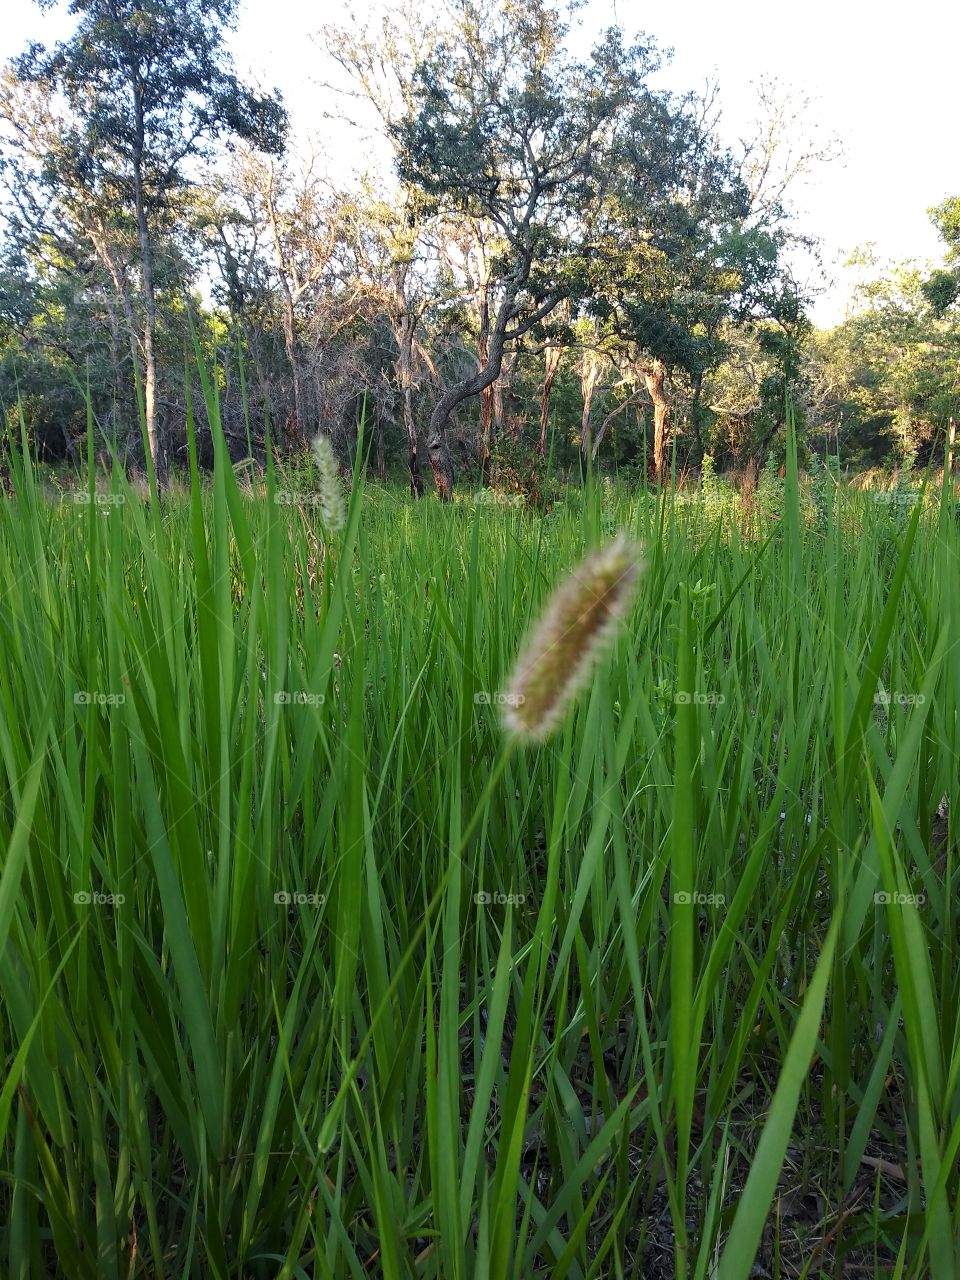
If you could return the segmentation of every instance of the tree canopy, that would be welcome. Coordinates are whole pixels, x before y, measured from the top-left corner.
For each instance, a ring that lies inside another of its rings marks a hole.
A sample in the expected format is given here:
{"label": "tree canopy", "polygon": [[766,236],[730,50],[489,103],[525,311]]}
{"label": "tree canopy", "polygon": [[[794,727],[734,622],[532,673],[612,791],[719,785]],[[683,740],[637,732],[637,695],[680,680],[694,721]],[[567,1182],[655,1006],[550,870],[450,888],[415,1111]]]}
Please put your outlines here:
{"label": "tree canopy", "polygon": [[586,47],[577,4],[483,0],[396,1],[381,18],[333,20],[320,31],[321,75],[351,122],[365,147],[373,130],[390,170],[358,149],[359,171],[331,182],[322,151],[289,136],[281,93],[247,87],[234,72],[225,38],[236,19],[237,0],[72,0],[73,34],[52,48],[32,42],[0,77],[0,172],[5,188],[0,264],[0,403],[21,412],[45,455],[72,455],[86,425],[87,390],[101,437],[164,472],[186,461],[184,346],[197,338],[220,370],[223,419],[236,452],[300,448],[320,428],[347,449],[365,404],[380,469],[403,468],[418,495],[428,465],[440,497],[451,497],[456,477],[536,487],[547,454],[571,472],[612,463],[658,477],[672,460],[695,467],[705,453],[735,466],[764,459],[780,439],[788,390],[813,449],[846,440],[858,459],[907,458],[938,444],[956,417],[960,286],[960,197],[930,211],[945,244],[942,263],[876,267],[848,319],[829,333],[816,332],[806,315],[810,299],[793,277],[795,250],[816,240],[791,210],[791,187],[831,151],[807,126],[809,104],[765,79],[758,84],[756,133],[732,147],[723,139],[720,86],[676,94],[659,87],[666,54],[651,35],[611,28]]}

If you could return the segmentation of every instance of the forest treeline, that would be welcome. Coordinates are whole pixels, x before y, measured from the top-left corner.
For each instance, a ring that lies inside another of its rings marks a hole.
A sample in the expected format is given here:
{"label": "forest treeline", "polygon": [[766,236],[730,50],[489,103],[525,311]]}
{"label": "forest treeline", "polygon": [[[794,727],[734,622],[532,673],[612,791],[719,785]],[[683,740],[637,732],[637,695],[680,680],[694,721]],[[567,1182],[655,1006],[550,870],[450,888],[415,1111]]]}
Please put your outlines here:
{"label": "forest treeline", "polygon": [[831,154],[807,129],[803,103],[761,80],[755,133],[733,149],[721,140],[717,88],[678,94],[657,87],[664,55],[653,38],[608,29],[587,53],[577,12],[549,0],[449,0],[433,5],[401,0],[375,24],[348,19],[318,32],[318,76],[325,104],[356,123],[357,178],[332,183],[323,151],[292,142],[281,90],[264,92],[240,81],[227,51],[238,0],[73,0],[74,35],[59,45],[31,44],[0,77],[0,172],[4,187],[0,249],[0,401],[9,426],[23,420],[39,457],[78,459],[91,411],[102,448],[114,443],[134,467],[150,452],[160,479],[186,462],[188,405],[203,427],[202,397],[186,371],[200,361],[215,372],[223,422],[236,456],[262,457],[267,443],[294,452],[321,430],[348,455],[362,411],[376,466],[450,498],[458,474],[473,483],[536,476],[546,457],[572,471],[591,461],[652,476],[711,457],[718,467],[761,463],[778,447],[788,391],[797,407],[804,446],[856,465],[917,460],[951,434],[960,395],[960,198],[931,211],[945,244],[938,270],[858,261],[865,280],[849,319],[823,332],[808,321],[811,288],[797,266],[816,257],[816,236],[792,212],[791,189]]}

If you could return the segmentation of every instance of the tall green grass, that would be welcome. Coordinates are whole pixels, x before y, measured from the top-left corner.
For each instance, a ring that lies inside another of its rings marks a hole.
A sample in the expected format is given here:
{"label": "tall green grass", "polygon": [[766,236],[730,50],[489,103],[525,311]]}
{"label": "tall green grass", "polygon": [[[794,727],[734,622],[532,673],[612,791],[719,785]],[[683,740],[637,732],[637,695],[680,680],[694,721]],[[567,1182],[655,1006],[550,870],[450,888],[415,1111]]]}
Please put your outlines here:
{"label": "tall green grass", "polygon": [[[957,869],[960,538],[949,501],[932,494],[907,517],[839,485],[815,522],[791,464],[781,513],[744,525],[735,510],[600,487],[569,493],[545,515],[479,504],[413,503],[355,477],[346,528],[327,535],[311,500],[270,471],[265,494],[240,489],[218,434],[216,476],[178,495],[144,503],[117,469],[108,486],[53,500],[24,454],[13,463],[16,497],[0,504],[0,1272],[14,1277],[565,1277],[748,1276],[758,1253],[768,1275],[843,1274],[847,1265],[939,1280],[960,1274],[960,1057]],[[547,745],[507,750],[495,701],[526,628],[562,572],[619,527],[645,543],[649,565],[629,627],[590,690]]]}

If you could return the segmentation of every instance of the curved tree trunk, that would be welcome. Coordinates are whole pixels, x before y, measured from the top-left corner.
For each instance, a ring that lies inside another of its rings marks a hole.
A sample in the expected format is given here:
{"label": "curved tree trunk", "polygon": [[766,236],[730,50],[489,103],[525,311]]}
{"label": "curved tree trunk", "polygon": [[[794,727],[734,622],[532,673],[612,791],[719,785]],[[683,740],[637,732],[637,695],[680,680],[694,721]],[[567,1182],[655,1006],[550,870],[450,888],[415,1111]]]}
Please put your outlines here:
{"label": "curved tree trunk", "polygon": [[496,341],[492,341],[487,365],[473,377],[464,381],[443,394],[433,410],[427,430],[425,444],[438,495],[442,501],[451,501],[453,492],[454,472],[446,432],[451,417],[458,407],[468,399],[480,394],[496,380],[501,371],[503,356],[503,337],[501,333]]}
{"label": "curved tree trunk", "polygon": [[529,261],[524,271],[518,274],[498,307],[496,322],[492,328],[486,365],[475,375],[452,387],[441,396],[432,413],[426,436],[426,447],[438,494],[443,502],[452,499],[454,473],[446,433],[451,416],[463,402],[480,394],[500,377],[503,365],[505,344],[520,337],[551,312],[560,302],[562,294],[551,294],[533,311],[511,329],[509,324],[517,315],[516,299],[529,274]]}
{"label": "curved tree trunk", "polygon": [[454,388],[443,396],[434,409],[426,432],[425,445],[436,489],[441,501],[452,501],[454,475],[452,461],[446,436],[446,429],[451,415],[460,404],[475,392],[459,395],[459,388]]}
{"label": "curved tree trunk", "polygon": [[426,435],[426,448],[438,495],[442,501],[451,501],[453,492],[454,474],[446,433],[450,418],[459,406],[467,400],[480,394],[494,383],[499,376],[502,368],[506,330],[513,311],[513,297],[507,297],[499,308],[496,324],[491,332],[486,363],[474,376],[449,389],[443,394],[432,412]]}
{"label": "curved tree trunk", "polygon": [[602,442],[609,428],[615,419],[628,408],[637,403],[643,393],[637,393],[630,396],[606,415],[594,436],[592,451],[592,460],[596,461]]}
{"label": "curved tree trunk", "polygon": [[481,485],[485,488],[489,483],[489,479],[491,448],[493,433],[493,425],[495,413],[494,406],[494,387],[492,383],[481,392],[480,403],[480,414],[479,453],[481,476]]}

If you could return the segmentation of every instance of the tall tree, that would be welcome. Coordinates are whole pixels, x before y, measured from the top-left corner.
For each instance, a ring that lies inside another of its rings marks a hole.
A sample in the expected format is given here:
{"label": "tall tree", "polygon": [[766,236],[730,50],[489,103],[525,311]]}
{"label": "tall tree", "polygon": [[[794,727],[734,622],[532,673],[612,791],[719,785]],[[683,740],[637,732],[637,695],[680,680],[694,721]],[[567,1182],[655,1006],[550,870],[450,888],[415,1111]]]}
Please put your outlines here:
{"label": "tall tree", "polygon": [[585,279],[584,263],[591,249],[591,211],[609,179],[608,155],[646,78],[659,62],[653,43],[643,40],[627,47],[620,32],[612,29],[584,61],[568,53],[570,27],[554,2],[535,0],[521,6],[506,0],[454,0],[455,33],[441,38],[418,70],[416,112],[393,130],[401,146],[400,175],[432,196],[448,217],[469,216],[495,229],[501,248],[491,265],[491,312],[483,367],[456,382],[441,395],[431,415],[426,445],[441,497],[450,498],[454,476],[446,434],[450,417],[463,402],[480,394],[500,377],[506,352],[537,328]]}
{"label": "tall tree", "polygon": [[[149,448],[160,481],[166,473],[166,450],[157,430],[157,297],[156,280],[157,240],[163,235],[171,204],[188,183],[188,162],[204,156],[219,137],[240,136],[266,151],[281,151],[286,118],[278,95],[261,95],[240,83],[232,69],[224,35],[234,22],[239,0],[71,0],[67,12],[78,20],[72,37],[49,50],[34,42],[14,63],[16,77],[66,101],[69,111],[68,129],[41,175],[54,204],[73,199],[77,174],[97,193],[109,189],[120,204],[115,214],[129,213],[135,227],[143,311],[141,339],[145,422]],[[42,8],[53,8],[55,0],[38,0]]]}
{"label": "tall tree", "polygon": [[642,381],[652,406],[654,475],[663,474],[670,442],[669,378],[680,373],[692,384],[695,426],[704,374],[723,358],[722,325],[730,317],[742,319],[766,308],[779,273],[779,240],[753,218],[752,199],[734,157],[717,142],[703,99],[691,95],[681,100],[662,93],[645,95],[632,115],[630,127],[618,149],[614,180],[597,223],[597,251],[592,258],[592,309],[608,348],[615,351],[618,340],[629,369],[629,379]]}
{"label": "tall tree", "polygon": [[6,189],[5,231],[26,272],[30,265],[51,284],[56,276],[64,276],[63,287],[80,282],[80,296],[96,270],[106,276],[113,296],[112,327],[115,347],[126,347],[131,365],[114,353],[119,402],[129,401],[135,419],[137,405],[131,395],[140,358],[133,267],[136,257],[136,235],[131,219],[123,213],[123,194],[111,181],[97,180],[75,145],[73,119],[66,104],[54,98],[41,84],[23,81],[9,65],[0,74],[0,173]]}
{"label": "tall tree", "polygon": [[[423,495],[414,400],[426,354],[418,333],[432,296],[428,274],[421,268],[429,250],[425,243],[435,226],[435,204],[415,185],[401,180],[397,192],[378,198],[365,198],[357,207],[356,238],[359,260],[369,268],[365,276],[384,311],[396,349],[395,380],[407,448],[410,485],[414,497]],[[399,162],[398,136],[416,112],[416,75],[419,59],[430,56],[440,30],[440,19],[433,5],[404,0],[377,24],[360,22],[352,12],[343,23],[325,25],[320,34],[328,55],[347,81],[329,85],[349,102],[371,114],[378,137],[391,149],[395,163]],[[365,121],[349,118],[354,128],[363,129]]]}

